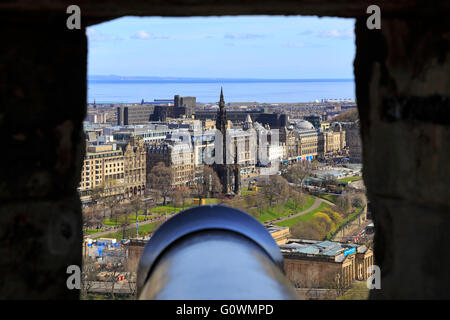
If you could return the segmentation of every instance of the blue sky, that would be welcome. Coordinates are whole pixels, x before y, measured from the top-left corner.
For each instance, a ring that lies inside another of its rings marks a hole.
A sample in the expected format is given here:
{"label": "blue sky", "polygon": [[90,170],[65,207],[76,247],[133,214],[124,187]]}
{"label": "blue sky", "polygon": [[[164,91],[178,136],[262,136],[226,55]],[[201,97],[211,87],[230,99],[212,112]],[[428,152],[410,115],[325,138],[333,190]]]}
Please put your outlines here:
{"label": "blue sky", "polygon": [[192,77],[293,79],[326,78],[353,78],[353,62],[355,51],[353,19],[323,18],[304,16],[287,17],[281,16],[240,16],[236,17],[201,17],[179,18],[142,17],[125,17],[89,27],[87,31],[89,44],[88,61],[88,75],[98,75]]}

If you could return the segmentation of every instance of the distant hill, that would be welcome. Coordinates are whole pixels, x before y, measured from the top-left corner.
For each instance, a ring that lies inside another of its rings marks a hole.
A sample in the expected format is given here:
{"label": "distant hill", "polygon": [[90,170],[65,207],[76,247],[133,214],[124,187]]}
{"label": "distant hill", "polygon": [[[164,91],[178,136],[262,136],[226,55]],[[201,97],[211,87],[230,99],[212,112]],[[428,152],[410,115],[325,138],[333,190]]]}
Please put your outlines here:
{"label": "distant hill", "polygon": [[354,122],[359,119],[358,109],[356,107],[355,109],[351,109],[342,113],[331,119],[334,123],[334,121],[339,122]]}

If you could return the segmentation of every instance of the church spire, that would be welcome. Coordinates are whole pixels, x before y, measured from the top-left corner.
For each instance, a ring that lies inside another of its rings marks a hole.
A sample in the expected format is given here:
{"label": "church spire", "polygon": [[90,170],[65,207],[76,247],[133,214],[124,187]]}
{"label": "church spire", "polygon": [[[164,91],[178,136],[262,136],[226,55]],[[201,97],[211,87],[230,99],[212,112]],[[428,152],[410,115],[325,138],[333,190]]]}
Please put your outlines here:
{"label": "church spire", "polygon": [[219,105],[221,108],[225,106],[225,104],[223,94],[223,89],[221,86],[221,90],[220,99]]}

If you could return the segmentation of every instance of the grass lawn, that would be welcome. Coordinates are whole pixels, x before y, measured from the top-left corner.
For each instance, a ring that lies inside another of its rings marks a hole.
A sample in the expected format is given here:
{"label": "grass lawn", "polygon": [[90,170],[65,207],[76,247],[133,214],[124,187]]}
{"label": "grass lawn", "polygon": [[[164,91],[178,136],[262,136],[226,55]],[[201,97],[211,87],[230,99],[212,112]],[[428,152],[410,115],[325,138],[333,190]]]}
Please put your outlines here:
{"label": "grass lawn", "polygon": [[[168,204],[164,206],[160,206],[150,209],[149,210],[149,215],[151,214],[156,215],[160,215],[169,214],[173,212],[177,213],[183,210],[183,208],[176,207],[172,204]],[[122,224],[124,218],[120,216],[117,220],[117,224],[115,218],[112,219],[108,218],[103,220],[103,224],[110,227],[119,226]],[[132,224],[136,222],[136,215],[134,212],[127,214],[127,223]],[[215,198],[205,198],[204,200],[206,205],[216,204],[219,200]],[[196,206],[193,202],[193,199],[187,199],[185,205],[184,209],[187,209],[191,207]],[[143,214],[145,210],[138,210],[138,219],[140,222],[144,220],[146,216]]]}
{"label": "grass lawn", "polygon": [[242,188],[241,189],[241,196],[243,196],[252,195],[257,193],[258,192],[254,190],[252,191],[250,190],[249,192],[248,187],[244,187]]}
{"label": "grass lawn", "polygon": [[241,190],[241,195],[244,196],[256,194],[256,191],[252,191],[244,190],[242,192]]}
{"label": "grass lawn", "polygon": [[[294,214],[308,209],[314,204],[315,200],[312,196],[305,196],[305,201],[303,205],[295,209],[294,205],[292,200],[288,200],[287,202],[275,205],[271,207],[265,207],[258,209],[254,209],[250,210],[259,222],[264,222],[270,220],[276,219],[277,218],[289,216],[290,214]],[[261,213],[258,216],[257,213]]]}
{"label": "grass lawn", "polygon": [[337,180],[337,182],[350,182],[360,180],[363,178],[360,176],[356,176],[354,177],[348,177],[342,178]]}
{"label": "grass lawn", "polygon": [[[169,214],[172,212],[176,212],[176,213],[182,210],[187,209],[191,207],[197,206],[197,204],[194,204],[194,202],[192,198],[186,200],[185,203],[184,209],[182,208],[176,207],[172,204],[168,204],[164,206],[159,206],[154,208],[150,210],[150,213],[155,214],[165,214],[166,212]],[[218,203],[218,199],[214,198],[204,198],[204,204],[207,205],[211,205],[216,204]]]}
{"label": "grass lawn", "polygon": [[348,291],[343,295],[337,298],[337,300],[367,300],[369,295],[369,289],[367,288],[366,281],[356,281]]}
{"label": "grass lawn", "polygon": [[[120,226],[123,222],[124,217],[122,216],[117,218],[117,224],[115,218],[109,219],[111,218],[104,219],[103,222],[104,225],[112,227],[116,226]],[[136,221],[136,214],[134,213],[131,213],[127,214],[127,223],[130,224],[135,223]],[[139,222],[144,221],[145,217],[145,215],[141,214],[139,214],[138,217]]]}
{"label": "grass lawn", "polygon": [[84,229],[84,234],[93,234],[104,231],[104,229]]}
{"label": "grass lawn", "polygon": [[337,203],[337,198],[338,200],[339,195],[333,194],[319,194],[318,196],[335,204]]}
{"label": "grass lawn", "polygon": [[[182,210],[182,208],[176,208],[171,204],[169,204],[164,206],[160,206],[150,209],[149,212],[150,214],[154,214],[158,215],[169,214],[173,212],[177,212],[176,213]],[[186,208],[189,206],[185,205],[185,209]]]}
{"label": "grass lawn", "polygon": [[[139,236],[145,236],[149,233],[147,232],[152,232],[162,223],[160,222],[153,222],[155,223],[151,223],[144,225],[140,225],[139,228]],[[93,239],[104,238],[114,238],[117,240],[123,239],[123,230],[118,230],[118,231],[107,234],[102,236],[96,237]],[[134,225],[134,227],[125,231],[125,238],[135,237],[136,235],[136,225]]]}
{"label": "grass lawn", "polygon": [[[167,205],[155,207],[149,210],[149,214],[158,215],[162,215],[169,214],[173,212],[177,213],[183,210],[183,208],[175,208],[172,203]],[[127,223],[135,227],[132,227],[125,231],[125,237],[132,237],[136,236],[136,213],[128,213],[127,216]],[[148,232],[153,232],[157,226],[157,222],[145,225],[139,225],[139,236],[147,235]],[[111,219],[107,218],[108,219],[103,220],[104,225],[110,226],[112,227],[116,226],[120,226],[123,222],[124,217],[119,217],[116,224],[115,218]],[[100,237],[112,238],[115,238],[119,240],[123,238],[123,231],[119,230],[106,235]],[[218,199],[214,198],[205,198],[204,200],[206,205],[209,205],[218,203]],[[197,205],[193,204],[193,199],[188,199],[185,204],[184,210]],[[143,222],[146,217],[147,216],[143,215],[143,210],[140,210],[138,216],[139,222]],[[86,234],[93,234],[104,230],[100,230],[93,229],[87,230]],[[100,238],[98,236],[94,239]]]}
{"label": "grass lawn", "polygon": [[299,216],[283,221],[276,223],[275,224],[279,226],[286,227],[290,227],[300,221],[307,221],[311,220],[315,213],[319,212],[324,209],[330,207],[330,205],[329,205],[324,202],[322,202],[320,206],[317,208],[303,215]]}

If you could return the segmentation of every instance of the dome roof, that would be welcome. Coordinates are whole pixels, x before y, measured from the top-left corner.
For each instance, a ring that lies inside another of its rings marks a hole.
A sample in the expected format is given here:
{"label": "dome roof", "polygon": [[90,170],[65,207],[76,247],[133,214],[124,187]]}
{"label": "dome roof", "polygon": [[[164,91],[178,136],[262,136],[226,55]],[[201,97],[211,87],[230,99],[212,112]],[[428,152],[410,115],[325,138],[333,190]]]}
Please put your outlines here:
{"label": "dome roof", "polygon": [[295,128],[299,130],[314,130],[314,126],[309,122],[305,120],[300,120],[295,123]]}

